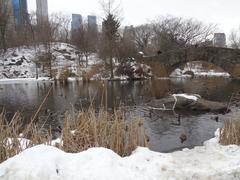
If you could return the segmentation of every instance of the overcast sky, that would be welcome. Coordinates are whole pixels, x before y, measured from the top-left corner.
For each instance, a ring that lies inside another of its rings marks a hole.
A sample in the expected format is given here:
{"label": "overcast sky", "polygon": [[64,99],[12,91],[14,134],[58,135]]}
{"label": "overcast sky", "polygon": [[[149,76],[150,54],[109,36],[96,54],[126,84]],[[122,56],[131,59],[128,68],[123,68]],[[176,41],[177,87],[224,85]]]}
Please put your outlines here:
{"label": "overcast sky", "polygon": [[[136,25],[143,24],[155,19],[159,16],[171,15],[180,17],[191,18],[197,19],[204,22],[218,24],[219,32],[224,32],[228,34],[233,28],[238,28],[240,24],[240,0],[121,0],[122,14],[123,19],[122,24],[125,25]],[[73,13],[77,13],[82,14],[83,18],[89,14],[93,15],[102,16],[102,12],[99,0],[48,0],[49,13],[62,11],[62,12],[70,14]],[[28,0],[29,6],[30,11],[35,9],[35,0]]]}

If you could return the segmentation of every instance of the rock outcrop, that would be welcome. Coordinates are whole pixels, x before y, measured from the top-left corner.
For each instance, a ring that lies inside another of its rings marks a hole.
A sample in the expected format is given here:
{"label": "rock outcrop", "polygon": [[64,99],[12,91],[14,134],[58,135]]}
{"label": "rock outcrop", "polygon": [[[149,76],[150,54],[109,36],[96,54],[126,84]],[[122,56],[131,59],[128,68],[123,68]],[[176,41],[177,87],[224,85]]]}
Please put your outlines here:
{"label": "rock outcrop", "polygon": [[197,95],[176,94],[175,94],[168,97],[157,100],[154,100],[147,104],[150,108],[162,110],[181,109],[196,111],[203,111],[212,112],[225,113],[228,111],[227,104],[221,102],[217,102],[206,100]]}

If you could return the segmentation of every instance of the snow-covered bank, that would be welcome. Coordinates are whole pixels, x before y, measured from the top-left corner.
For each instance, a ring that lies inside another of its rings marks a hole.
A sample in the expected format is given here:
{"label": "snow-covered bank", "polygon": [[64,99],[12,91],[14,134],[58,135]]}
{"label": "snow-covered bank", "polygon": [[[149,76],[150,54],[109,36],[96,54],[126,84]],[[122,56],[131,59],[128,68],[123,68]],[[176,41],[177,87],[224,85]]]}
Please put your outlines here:
{"label": "snow-covered bank", "polygon": [[12,83],[25,82],[41,81],[50,81],[52,80],[48,77],[41,77],[37,79],[35,78],[21,78],[7,79],[0,79],[0,84]]}
{"label": "snow-covered bank", "polygon": [[83,179],[92,180],[144,180],[175,179],[220,179],[224,180],[229,179],[240,179],[240,147],[235,145],[225,146],[218,145],[218,136],[204,143],[204,146],[194,148],[190,150],[188,149],[171,153],[161,153],[150,151],[149,149],[140,147],[136,149],[131,156],[122,158],[110,150],[103,148],[92,148],[77,154],[68,154],[54,147],[41,145],[28,149],[16,156],[0,164],[0,179],[6,179],[11,180],[16,179],[20,180],[31,179],[38,180],[42,179],[46,180],[50,179],[53,180],[79,180]]}
{"label": "snow-covered bank", "polygon": [[202,67],[204,66],[203,64],[205,63],[201,62],[190,62],[192,63],[188,63],[182,68],[184,69],[178,69],[180,68],[175,69],[171,74],[170,77],[175,77],[188,78],[193,76],[191,75],[202,77],[230,77],[230,74],[217,67],[216,67],[212,69],[208,67]]}
{"label": "snow-covered bank", "polygon": [[4,53],[0,55],[0,80],[7,81],[15,81],[21,79],[24,81],[29,79],[33,79],[38,76],[39,77],[50,77],[50,73],[54,80],[55,79],[65,80],[70,79],[69,81],[83,79],[88,81],[91,80],[121,80],[148,78],[152,76],[150,67],[146,65],[142,64],[136,62],[134,58],[127,58],[125,63],[120,63],[116,60],[114,60],[114,79],[110,78],[110,70],[105,68],[104,61],[98,57],[98,56],[95,52],[88,56],[88,63],[86,63],[86,57],[79,57],[79,50],[74,46],[69,44],[56,42],[51,44],[51,54],[52,58],[51,65],[51,74],[50,71],[49,59],[46,55],[46,49],[44,49],[44,46],[40,45],[36,47],[32,46],[23,46],[15,48],[10,48]]}
{"label": "snow-covered bank", "polygon": [[[2,54],[0,57],[0,79],[8,80],[15,79],[21,79],[36,78],[36,63],[38,63],[38,77],[48,77],[49,75],[47,67],[44,68],[40,66],[41,62],[39,62],[39,58],[45,51],[44,46],[40,45],[36,48],[33,46],[23,46],[16,48],[9,48],[6,53]],[[66,70],[68,70],[67,74],[68,73],[75,76],[82,75],[82,71],[86,71],[86,68],[79,69],[79,65],[80,61],[79,62],[78,52],[77,48],[69,44],[63,43],[52,43],[51,47],[52,59],[52,70],[55,79],[62,74],[66,73]],[[89,66],[95,65],[101,61],[94,53],[93,55],[89,56],[89,60],[88,62]]]}

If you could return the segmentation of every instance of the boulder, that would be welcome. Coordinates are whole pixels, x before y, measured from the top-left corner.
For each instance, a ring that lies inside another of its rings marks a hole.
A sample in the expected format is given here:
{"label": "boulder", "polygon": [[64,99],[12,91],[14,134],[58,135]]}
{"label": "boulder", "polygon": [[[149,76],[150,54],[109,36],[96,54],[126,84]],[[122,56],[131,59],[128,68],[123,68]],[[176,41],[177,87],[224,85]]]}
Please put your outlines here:
{"label": "boulder", "polygon": [[148,106],[153,109],[165,110],[180,109],[196,111],[200,111],[215,112],[223,113],[227,112],[227,104],[221,102],[217,102],[206,100],[202,98],[198,95],[177,94],[175,94],[168,97],[156,100],[153,100],[149,103],[147,103]]}
{"label": "boulder", "polygon": [[194,104],[189,108],[192,110],[209,111],[213,112],[226,113],[228,111],[229,111],[227,107],[227,104],[224,103],[211,101],[200,98],[200,99],[197,100],[195,104]]}

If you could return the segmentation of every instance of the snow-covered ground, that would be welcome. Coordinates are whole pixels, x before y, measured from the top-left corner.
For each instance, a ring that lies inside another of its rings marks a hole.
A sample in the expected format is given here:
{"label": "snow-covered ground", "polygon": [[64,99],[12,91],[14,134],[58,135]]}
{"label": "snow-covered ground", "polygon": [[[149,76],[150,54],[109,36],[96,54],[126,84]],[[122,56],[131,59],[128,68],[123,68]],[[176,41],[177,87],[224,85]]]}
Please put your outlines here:
{"label": "snow-covered ground", "polygon": [[202,179],[223,180],[240,179],[240,147],[235,145],[223,146],[218,144],[219,134],[217,130],[215,138],[205,142],[203,146],[196,147],[193,149],[185,149],[181,151],[177,151],[172,153],[161,153],[151,151],[147,148],[138,147],[130,156],[122,158],[112,151],[104,148],[91,148],[86,151],[75,154],[66,153],[52,146],[39,145],[24,151],[18,155],[9,159],[1,164],[0,165],[0,179],[15,180],[24,180],[28,179],[41,180],[111,180],[154,180],[177,179],[181,180],[194,179]]}
{"label": "snow-covered ground", "polygon": [[[104,68],[104,63],[102,59],[98,58],[97,54],[93,54],[88,57],[88,65],[86,68],[86,61],[84,56],[80,62],[79,60],[79,52],[76,47],[69,44],[63,43],[51,43],[51,51],[53,58],[51,66],[52,66],[52,75],[54,79],[67,79],[70,81],[77,80],[81,80],[85,78],[89,80],[105,80],[110,79],[110,71]],[[32,46],[23,46],[16,48],[9,48],[6,53],[0,55],[0,81],[6,81],[11,80],[16,82],[20,80],[29,80],[34,81],[38,71],[39,80],[48,78],[50,74],[46,64],[44,69],[43,66],[43,62],[39,63],[39,58],[44,57],[43,55],[46,50],[42,44],[36,47]],[[127,73],[132,72],[131,76],[133,76],[133,78],[140,78],[148,76],[151,76],[151,69],[146,65],[137,63],[133,61],[129,64],[125,62],[124,67],[119,66],[122,65],[118,62],[114,62],[115,69],[114,70],[114,80],[125,80],[129,79],[130,75],[126,75],[125,73],[127,70]],[[115,71],[120,69],[123,68],[120,74]],[[36,64],[39,64],[36,72]]]}
{"label": "snow-covered ground", "polygon": [[176,70],[171,73],[170,77],[184,77],[188,78],[189,77],[193,77],[187,72],[191,72],[195,75],[193,76],[199,76],[216,77],[230,77],[230,74],[226,72],[224,72],[220,70],[215,69],[211,69],[205,70],[207,69],[203,67],[201,63],[197,62],[193,62],[195,63],[188,63],[183,67],[185,68],[181,69],[177,68]]}
{"label": "snow-covered ground", "polygon": [[[110,79],[110,71],[105,69],[103,65],[103,61],[94,54],[90,55],[88,59],[88,67],[85,67],[85,62],[79,62],[79,52],[76,47],[69,44],[63,43],[52,43],[51,47],[51,51],[53,56],[52,67],[52,74],[55,79],[67,79],[68,76],[70,81],[85,78],[92,80],[103,80]],[[43,48],[45,47],[41,45],[36,47],[32,46],[29,47],[25,46],[15,48],[9,48],[6,53],[0,55],[0,80],[5,80],[3,81],[14,79],[15,81],[20,79],[29,80],[34,80],[36,77],[36,63],[38,60],[39,55],[43,54],[47,50]],[[115,67],[114,78],[116,80],[126,80],[130,78],[146,78],[152,76],[151,68],[147,65],[136,63],[133,58],[126,62],[121,64],[116,62],[114,63]],[[190,77],[192,76],[185,72],[193,72],[194,76],[220,76],[229,77],[229,74],[221,71],[217,71],[213,69],[205,70],[201,63],[187,63],[183,70],[177,68],[169,77]],[[49,77],[49,73],[46,68],[44,69],[41,64],[38,68],[38,75],[40,79]]]}
{"label": "snow-covered ground", "polygon": [[[38,55],[43,53],[45,49],[41,44],[35,50],[34,46],[29,46],[31,47],[24,46],[16,48],[9,48],[6,53],[2,54],[0,57],[0,80],[4,79],[6,80],[13,79],[17,80],[21,79],[25,79],[33,80],[36,76],[36,63],[38,60]],[[81,75],[83,69],[79,70],[79,63],[78,50],[73,46],[69,44],[61,43],[52,43],[51,48],[52,56],[53,54],[52,68],[55,78],[59,78],[60,75],[68,68],[69,72],[75,75]],[[89,57],[89,65],[91,66],[96,64],[102,61],[94,54]],[[38,68],[39,77],[46,77],[50,75],[46,72],[42,72],[42,67]]]}

